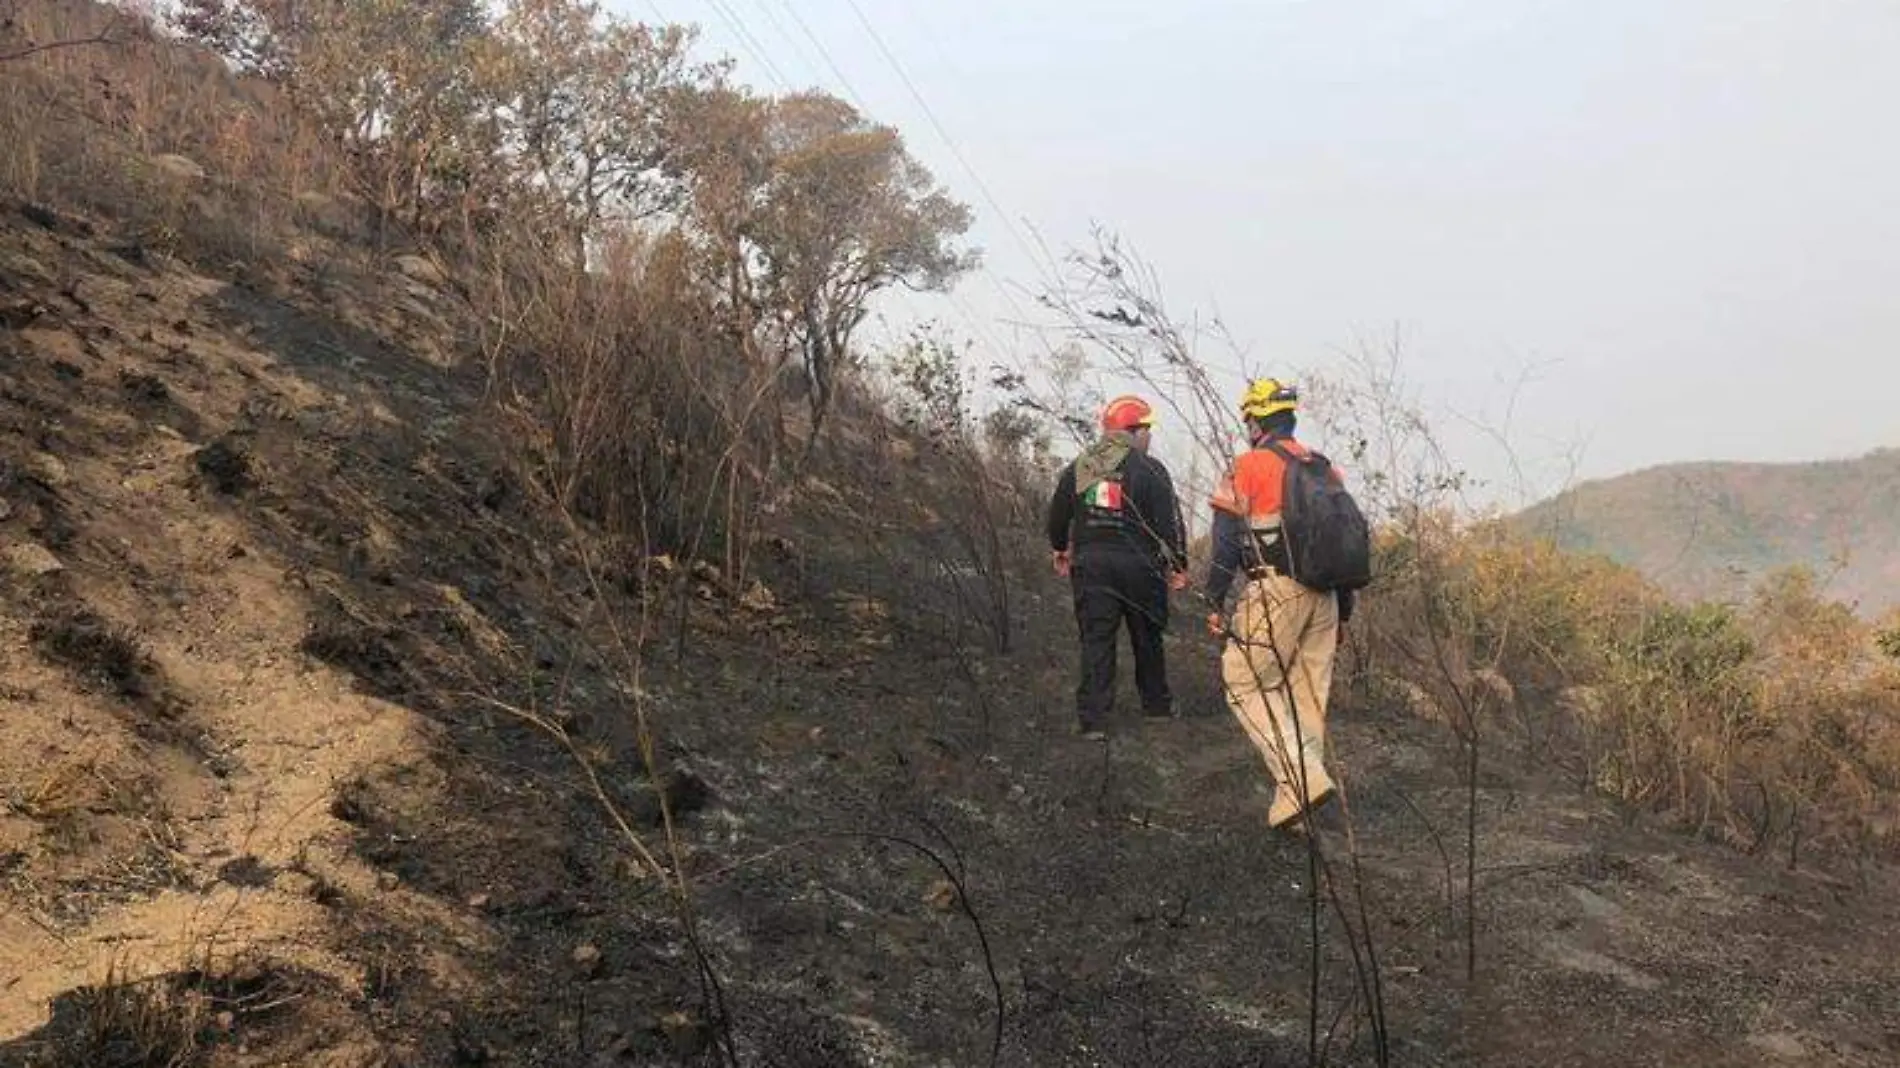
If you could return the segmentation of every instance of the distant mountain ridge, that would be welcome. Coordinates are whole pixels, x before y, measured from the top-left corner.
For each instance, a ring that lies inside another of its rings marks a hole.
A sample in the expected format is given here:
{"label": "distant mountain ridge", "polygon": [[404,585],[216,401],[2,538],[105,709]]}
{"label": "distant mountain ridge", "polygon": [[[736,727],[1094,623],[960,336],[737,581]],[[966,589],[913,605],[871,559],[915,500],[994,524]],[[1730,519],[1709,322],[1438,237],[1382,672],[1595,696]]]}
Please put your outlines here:
{"label": "distant mountain ridge", "polygon": [[1796,564],[1813,568],[1828,595],[1856,605],[1862,615],[1871,617],[1900,606],[1900,449],[1884,448],[1855,459],[1789,463],[1701,462],[1663,465],[1579,485],[1514,516],[1512,524],[1570,550],[1600,553],[1638,570],[1677,597],[1726,600],[1744,597],[1751,585],[1770,571]]}

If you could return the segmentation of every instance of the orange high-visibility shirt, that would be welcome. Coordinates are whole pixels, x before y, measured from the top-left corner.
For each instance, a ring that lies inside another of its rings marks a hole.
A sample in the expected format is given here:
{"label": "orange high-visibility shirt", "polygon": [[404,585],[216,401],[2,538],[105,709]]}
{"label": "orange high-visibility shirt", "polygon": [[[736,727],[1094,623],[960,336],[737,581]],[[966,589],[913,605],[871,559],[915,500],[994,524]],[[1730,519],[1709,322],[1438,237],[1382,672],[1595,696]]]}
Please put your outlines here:
{"label": "orange high-visibility shirt", "polygon": [[[1285,461],[1272,450],[1262,447],[1253,449],[1237,457],[1210,500],[1213,507],[1245,519],[1252,529],[1274,529],[1279,526],[1285,475]],[[1311,452],[1305,446],[1292,438],[1281,438],[1278,443],[1293,455],[1304,458]],[[1343,471],[1336,465],[1330,465],[1333,481],[1343,483]]]}

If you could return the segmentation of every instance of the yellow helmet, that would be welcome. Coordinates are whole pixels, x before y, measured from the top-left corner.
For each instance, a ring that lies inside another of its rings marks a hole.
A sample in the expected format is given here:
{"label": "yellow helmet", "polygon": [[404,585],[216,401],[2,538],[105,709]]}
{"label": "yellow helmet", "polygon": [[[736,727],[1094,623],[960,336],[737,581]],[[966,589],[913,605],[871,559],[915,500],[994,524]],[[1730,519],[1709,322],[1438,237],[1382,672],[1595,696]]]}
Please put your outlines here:
{"label": "yellow helmet", "polygon": [[1299,398],[1297,387],[1274,378],[1260,378],[1251,381],[1241,401],[1240,410],[1243,417],[1250,420],[1262,419],[1280,412],[1297,410]]}

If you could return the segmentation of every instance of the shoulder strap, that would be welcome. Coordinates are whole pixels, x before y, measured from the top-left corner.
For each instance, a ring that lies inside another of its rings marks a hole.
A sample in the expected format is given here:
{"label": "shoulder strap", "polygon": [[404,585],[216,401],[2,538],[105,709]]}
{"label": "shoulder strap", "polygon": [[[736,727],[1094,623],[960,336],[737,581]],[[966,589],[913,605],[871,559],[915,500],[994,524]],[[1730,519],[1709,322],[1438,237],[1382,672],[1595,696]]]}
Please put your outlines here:
{"label": "shoulder strap", "polygon": [[1262,446],[1277,455],[1289,464],[1305,467],[1316,466],[1323,469],[1331,466],[1329,461],[1323,454],[1308,448],[1304,457],[1296,455],[1282,445],[1278,440],[1269,438],[1262,442]]}
{"label": "shoulder strap", "polygon": [[1260,443],[1262,447],[1272,452],[1288,463],[1300,465],[1310,462],[1310,458],[1301,458],[1285,448],[1277,439],[1269,438]]}

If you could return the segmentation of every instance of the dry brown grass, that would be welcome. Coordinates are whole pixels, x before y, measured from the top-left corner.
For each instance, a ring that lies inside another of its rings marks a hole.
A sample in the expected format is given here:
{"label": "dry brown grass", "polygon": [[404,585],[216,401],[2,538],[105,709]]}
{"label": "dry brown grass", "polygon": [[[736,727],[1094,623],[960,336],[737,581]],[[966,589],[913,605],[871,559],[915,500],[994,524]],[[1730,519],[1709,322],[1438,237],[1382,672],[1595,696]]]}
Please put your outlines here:
{"label": "dry brown grass", "polygon": [[43,1031],[28,1063],[43,1068],[184,1068],[210,1062],[219,1045],[230,1042],[239,1029],[262,1025],[301,1001],[310,992],[310,978],[246,956],[213,961],[208,950],[200,950],[192,963],[178,971],[142,975],[120,957],[110,962],[99,981],[63,996],[55,1006],[53,1019]]}
{"label": "dry brown grass", "polygon": [[346,171],[320,132],[264,82],[237,78],[214,55],[158,36],[147,21],[86,0],[32,0],[16,5],[14,40],[102,39],[100,43],[39,53],[7,64],[0,76],[0,137],[10,148],[0,159],[0,191],[23,200],[111,218],[144,250],[180,256],[220,271],[248,269],[303,252],[296,236],[310,230],[353,239],[365,232],[346,192]]}
{"label": "dry brown grass", "polygon": [[206,998],[187,984],[179,983],[169,976],[142,980],[130,978],[115,964],[99,984],[75,992],[68,1026],[48,1064],[53,1066],[136,1065],[152,1068],[180,1068],[200,1061],[212,1016]]}
{"label": "dry brown grass", "polygon": [[495,251],[478,300],[488,311],[480,333],[494,395],[517,443],[522,477],[544,493],[548,501],[626,540],[636,552],[679,552],[724,561],[727,574],[737,582],[754,531],[773,428],[768,418],[777,395],[776,377],[746,358],[690,276],[684,250],[676,241],[627,239],[614,242],[599,273],[582,276],[551,255],[538,255],[536,238],[520,233]]}
{"label": "dry brown grass", "polygon": [[[1798,570],[1773,576],[1744,605],[1682,604],[1670,600],[1634,573],[1601,559],[1575,556],[1488,524],[1462,526],[1441,518],[1383,546],[1387,573],[1358,626],[1368,639],[1357,684],[1411,692],[1425,712],[1448,716],[1473,695],[1484,725],[1577,774],[1584,783],[1634,806],[1667,813],[1685,826],[1755,852],[1778,846],[1794,859],[1808,846],[1889,855],[1900,842],[1900,664],[1877,644],[1880,631],[1817,593],[1812,576]],[[1430,653],[1432,633],[1444,638],[1444,656]]]}

